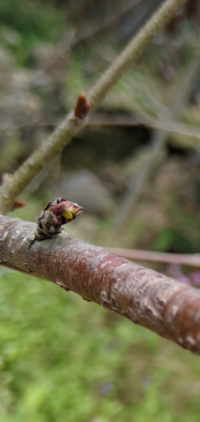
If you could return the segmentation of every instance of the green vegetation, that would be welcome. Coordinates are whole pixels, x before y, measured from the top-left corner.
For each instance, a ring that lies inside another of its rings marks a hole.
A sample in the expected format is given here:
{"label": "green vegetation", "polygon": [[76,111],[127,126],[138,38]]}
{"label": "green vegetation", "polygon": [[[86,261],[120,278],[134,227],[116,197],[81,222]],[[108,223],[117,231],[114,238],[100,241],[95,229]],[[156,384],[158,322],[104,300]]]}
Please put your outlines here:
{"label": "green vegetation", "polygon": [[90,421],[96,417],[98,421],[104,422],[117,421],[156,422],[162,420],[168,422],[175,422],[179,420],[186,422],[195,422],[199,420],[200,363],[199,358],[162,339],[145,329],[134,325],[129,321],[103,309],[96,305],[85,302],[74,294],[65,292],[51,283],[23,274],[14,272],[2,274],[1,279],[0,318],[0,406],[1,422],[18,422],[35,421],[39,422],[60,421],[77,422]]}
{"label": "green vegetation", "polygon": [[26,41],[27,45],[31,45],[37,41],[41,42],[43,40],[50,40],[55,41],[60,39],[64,25],[64,19],[65,17],[62,10],[56,9],[46,3],[37,2],[36,8],[34,3],[29,1],[24,2],[20,2],[16,0],[2,0],[0,4],[0,17],[2,24],[19,32]]}
{"label": "green vegetation", "polygon": [[[39,2],[35,3],[30,1],[25,2],[17,0],[2,0],[0,3],[0,38],[7,41],[9,47],[13,52],[20,64],[26,64],[27,55],[32,47],[39,43],[48,41],[56,42],[60,40],[65,30],[66,10],[57,9],[50,4]],[[7,36],[7,31],[9,31],[9,36]]]}

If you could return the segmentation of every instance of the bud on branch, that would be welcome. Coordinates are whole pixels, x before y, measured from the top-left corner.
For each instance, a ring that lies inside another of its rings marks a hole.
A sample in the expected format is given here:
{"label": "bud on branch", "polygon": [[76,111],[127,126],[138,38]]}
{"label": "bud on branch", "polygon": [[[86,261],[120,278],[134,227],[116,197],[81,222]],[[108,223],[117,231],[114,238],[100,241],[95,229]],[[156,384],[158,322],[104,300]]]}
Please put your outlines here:
{"label": "bud on branch", "polygon": [[83,92],[79,95],[76,106],[74,110],[74,115],[80,119],[85,119],[88,114],[90,106],[86,96],[85,92]]}
{"label": "bud on branch", "polygon": [[71,202],[66,200],[62,198],[56,198],[53,202],[49,202],[45,207],[41,213],[39,217],[37,217],[37,226],[35,238],[38,240],[42,240],[54,237],[54,235],[62,232],[61,226],[68,223],[72,221],[81,215],[83,208],[76,203]]}

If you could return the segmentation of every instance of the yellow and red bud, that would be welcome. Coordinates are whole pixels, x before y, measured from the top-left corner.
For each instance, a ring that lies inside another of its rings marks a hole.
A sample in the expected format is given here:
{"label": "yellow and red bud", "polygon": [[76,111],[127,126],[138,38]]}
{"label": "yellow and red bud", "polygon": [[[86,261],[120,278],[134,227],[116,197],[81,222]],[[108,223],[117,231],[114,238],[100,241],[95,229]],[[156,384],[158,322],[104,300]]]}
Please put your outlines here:
{"label": "yellow and red bud", "polygon": [[61,226],[68,223],[72,221],[82,214],[83,208],[76,203],[71,202],[66,200],[62,198],[57,198],[56,200],[47,204],[43,210],[41,214],[37,219],[38,225],[36,231],[36,240],[42,240],[53,237],[56,234],[61,233],[62,229]]}
{"label": "yellow and red bud", "polygon": [[61,202],[54,205],[51,205],[49,209],[55,216],[61,215],[63,217],[68,220],[67,222],[72,220],[76,218],[82,214],[82,212],[83,208],[77,204],[70,201],[68,201],[61,199]]}

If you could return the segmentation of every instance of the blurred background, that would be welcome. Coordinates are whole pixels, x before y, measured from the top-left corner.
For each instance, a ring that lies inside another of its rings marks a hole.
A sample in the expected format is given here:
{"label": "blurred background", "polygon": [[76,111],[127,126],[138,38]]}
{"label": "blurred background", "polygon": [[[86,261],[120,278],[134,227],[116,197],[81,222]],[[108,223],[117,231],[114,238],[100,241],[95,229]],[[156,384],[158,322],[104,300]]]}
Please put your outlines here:
{"label": "blurred background", "polygon": [[[200,123],[200,55],[199,50],[200,0],[189,0],[177,13],[165,30],[158,34],[142,56],[122,78],[107,96],[95,114],[89,117],[88,124],[54,161],[34,179],[19,198],[28,202],[26,207],[16,210],[10,215],[34,221],[48,202],[60,196],[84,206],[84,216],[64,228],[68,232],[95,245],[178,253],[199,253],[200,245],[199,229],[200,225]],[[71,292],[67,293],[48,282],[0,267],[0,422],[147,422],[178,422],[200,422],[200,361],[198,357],[117,315],[83,300]],[[161,0],[50,0],[0,0],[0,167],[1,179],[7,173],[13,173],[23,162],[52,132],[57,125],[75,105],[77,97],[81,91],[88,91],[162,2]],[[178,265],[154,264],[152,268],[198,287],[200,276],[198,270]]]}

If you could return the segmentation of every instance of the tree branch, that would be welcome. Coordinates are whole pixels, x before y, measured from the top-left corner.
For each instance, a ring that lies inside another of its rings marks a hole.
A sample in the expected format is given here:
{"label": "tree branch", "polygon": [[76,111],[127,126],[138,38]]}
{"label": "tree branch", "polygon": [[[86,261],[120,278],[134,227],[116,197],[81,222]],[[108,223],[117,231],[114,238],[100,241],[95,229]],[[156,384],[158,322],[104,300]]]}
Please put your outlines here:
{"label": "tree branch", "polygon": [[114,86],[125,72],[130,68],[133,63],[143,52],[146,47],[152,40],[155,36],[169,21],[175,13],[180,6],[186,2],[186,0],[166,0],[161,6],[158,10],[142,29],[141,29],[136,37],[130,42],[126,48],[102,76],[93,88],[88,93],[90,105],[90,110],[94,111],[106,95],[109,90]]}
{"label": "tree branch", "polygon": [[[75,118],[74,113],[71,113],[58,127],[49,140],[43,143],[41,147],[27,160],[7,183],[0,188],[0,212],[3,214],[10,210],[15,199],[43,167],[51,161],[53,157],[63,149],[71,140],[74,135],[81,129],[85,122],[85,119],[82,121]],[[147,45],[171,18],[179,7],[187,0],[166,0],[150,21],[144,27],[135,38],[131,41],[127,47],[100,79],[94,87],[90,90],[89,95],[90,108],[93,112],[108,92],[120,78],[123,74],[142,53]]]}
{"label": "tree branch", "polygon": [[189,286],[175,281],[149,269],[140,266],[125,259],[109,253],[101,248],[90,245],[63,232],[52,239],[41,241],[35,240],[35,234],[36,224],[18,219],[1,216],[0,223],[0,264],[50,280],[66,290],[71,290],[87,301],[92,301],[106,308],[126,317],[132,321],[145,327],[195,353],[200,354],[200,291]]}
{"label": "tree branch", "polygon": [[73,111],[68,116],[65,121],[61,123],[49,139],[42,144],[25,162],[16,172],[13,177],[6,181],[0,188],[0,212],[3,214],[11,209],[14,201],[18,196],[30,182],[55,156],[61,152],[65,145],[69,143],[74,135],[82,128],[85,123],[85,119],[80,119],[74,115]]}
{"label": "tree branch", "polygon": [[109,252],[125,258],[127,259],[139,261],[146,261],[160,263],[170,263],[177,264],[199,268],[200,268],[200,254],[183,254],[169,253],[159,252],[140,250],[128,249],[109,247],[104,248]]}

